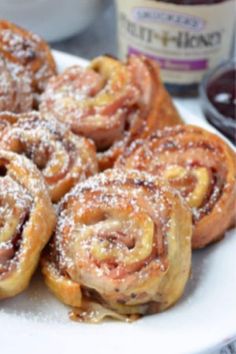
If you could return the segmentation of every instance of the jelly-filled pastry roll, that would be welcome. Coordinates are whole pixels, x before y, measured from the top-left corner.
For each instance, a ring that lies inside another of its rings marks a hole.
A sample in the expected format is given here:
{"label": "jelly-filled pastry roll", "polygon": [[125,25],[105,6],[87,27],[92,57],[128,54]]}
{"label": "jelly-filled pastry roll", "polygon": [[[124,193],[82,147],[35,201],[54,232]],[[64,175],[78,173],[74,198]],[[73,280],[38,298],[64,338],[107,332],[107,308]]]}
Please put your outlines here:
{"label": "jelly-filled pastry roll", "polygon": [[21,292],[27,287],[33,273],[38,263],[41,251],[48,241],[54,229],[56,216],[47,190],[41,175],[33,163],[23,156],[10,152],[0,150],[0,299],[11,297]]}
{"label": "jelly-filled pastry roll", "polygon": [[140,140],[130,146],[117,163],[117,167],[122,168],[128,168],[142,170],[161,177],[168,180],[171,186],[178,190],[191,208],[194,227],[193,233],[192,244],[192,248],[201,248],[223,237],[226,230],[235,224],[236,218],[236,157],[235,153],[226,142],[216,135],[201,128],[189,125],[182,125],[180,126],[166,128],[162,131],[158,131],[149,138],[145,140]]}
{"label": "jelly-filled pastry roll", "polygon": [[53,293],[63,302],[76,308],[72,317],[90,322],[96,322],[107,316],[116,317],[151,314],[164,310],[174,304],[182,294],[189,276],[191,261],[191,243],[192,229],[191,212],[179,194],[165,182],[145,173],[137,171],[121,171],[113,169],[94,176],[79,184],[60,201],[58,209],[58,220],[55,233],[42,257],[42,270],[46,283]]}

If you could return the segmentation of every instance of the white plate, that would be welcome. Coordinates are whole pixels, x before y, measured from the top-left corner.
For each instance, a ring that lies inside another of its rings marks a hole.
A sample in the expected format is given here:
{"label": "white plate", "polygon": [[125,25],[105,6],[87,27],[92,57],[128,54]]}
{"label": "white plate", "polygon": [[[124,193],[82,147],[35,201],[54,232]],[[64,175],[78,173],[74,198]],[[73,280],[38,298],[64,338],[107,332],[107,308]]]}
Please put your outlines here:
{"label": "white plate", "polygon": [[[136,322],[131,324],[116,322],[108,322],[98,325],[81,324],[70,321],[67,314],[69,309],[56,300],[49,292],[43,283],[40,274],[35,275],[28,290],[13,299],[2,301],[0,305],[0,333],[1,353],[26,353],[42,354],[52,353],[63,354],[67,353],[122,354],[142,354],[150,350],[155,353],[165,354],[188,353],[196,353],[215,349],[236,338],[236,259],[235,255],[236,245],[236,229],[228,232],[223,241],[204,250],[195,252],[193,256],[192,276],[189,281],[184,295],[174,307],[163,313],[143,318]],[[55,56],[60,70],[75,63],[86,65],[86,61],[63,53],[55,52]],[[200,117],[178,104],[180,110],[186,122],[196,124],[214,130]]]}

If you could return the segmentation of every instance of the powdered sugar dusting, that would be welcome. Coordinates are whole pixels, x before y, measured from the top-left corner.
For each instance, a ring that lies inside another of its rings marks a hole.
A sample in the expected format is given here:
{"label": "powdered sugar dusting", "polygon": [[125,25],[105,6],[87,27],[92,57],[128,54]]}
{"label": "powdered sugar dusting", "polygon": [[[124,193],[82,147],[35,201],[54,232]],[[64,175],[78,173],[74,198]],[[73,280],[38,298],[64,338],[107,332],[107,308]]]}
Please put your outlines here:
{"label": "powdered sugar dusting", "polygon": [[[40,109],[47,118],[54,117],[69,124],[74,132],[90,138],[95,142],[98,152],[99,161],[102,169],[110,167],[121,152],[122,152],[125,145],[144,129],[144,122],[151,104],[152,82],[151,75],[144,63],[141,59],[125,64],[108,57],[99,57],[92,62],[89,68],[83,68],[79,66],[74,66],[67,69],[61,74],[51,80],[42,98]],[[145,68],[146,76],[150,76],[147,81],[150,87],[146,88],[149,94],[144,94],[137,83],[138,79],[134,77],[139,76],[140,66]]]}
{"label": "powdered sugar dusting", "polygon": [[[115,295],[119,303],[119,298],[134,299],[136,296],[125,294],[130,292],[135,277],[136,286],[140,286],[149,280],[150,274],[165,273],[168,266],[162,261],[168,252],[168,243],[167,234],[171,226],[170,221],[173,206],[168,197],[174,193],[167,184],[150,175],[136,171],[125,171],[112,169],[90,178],[79,184],[60,202],[58,210],[58,221],[55,236],[51,243],[51,252],[49,258],[62,274],[66,273],[76,282],[80,283],[84,286],[95,289],[105,298],[109,297],[116,287],[124,290]],[[52,271],[49,265],[47,270]],[[145,298],[149,296],[147,291]]]}
{"label": "powdered sugar dusting", "polygon": [[[148,172],[168,179],[172,186],[179,190],[181,194],[192,207],[193,218],[196,223],[203,217],[211,212],[213,208],[221,209],[218,202],[226,187],[228,175],[228,149],[225,143],[212,134],[207,132],[200,128],[192,126],[177,126],[175,127],[167,127],[163,130],[158,131],[146,140],[137,140],[127,149],[116,165],[117,167],[134,168]],[[206,178],[205,187],[201,184]]]}
{"label": "powdered sugar dusting", "polygon": [[0,48],[3,56],[11,63],[22,66],[30,73],[32,80],[32,87],[36,92],[40,92],[44,90],[48,79],[56,73],[56,68],[54,60],[46,43],[38,36],[20,28],[13,24],[2,20],[0,24]]}
{"label": "powdered sugar dusting", "polygon": [[33,161],[41,171],[48,186],[53,200],[56,201],[72,187],[77,182],[83,180],[88,176],[97,172],[97,165],[95,149],[92,143],[83,138],[76,136],[71,133],[66,125],[61,124],[54,119],[50,120],[46,120],[41,117],[39,113],[34,112],[27,114],[18,116],[15,122],[9,125],[3,130],[0,141],[0,146],[5,149],[13,151],[25,155]]}
{"label": "powdered sugar dusting", "polygon": [[0,278],[4,277],[5,273],[12,271],[16,267],[21,252],[23,251],[18,242],[17,235],[22,233],[21,229],[25,222],[27,215],[29,214],[34,202],[31,194],[9,174],[7,173],[5,177],[0,177]]}
{"label": "powdered sugar dusting", "polygon": [[35,253],[35,257],[37,257],[37,246],[40,250],[40,245],[45,243],[50,235],[51,229],[53,225],[53,220],[52,209],[46,188],[39,172],[33,164],[26,158],[4,150],[0,150],[0,169],[1,173],[0,180],[0,205],[1,209],[0,220],[0,278],[8,276],[8,272],[15,271],[19,263],[24,256],[24,252],[29,249],[29,244],[24,245],[24,230],[28,222],[31,218],[31,214],[36,215],[37,213],[40,222],[40,216],[42,212],[41,207],[44,206],[48,214],[48,225],[44,228],[39,225],[34,225],[35,232],[39,231],[39,236],[38,245],[31,251]]}

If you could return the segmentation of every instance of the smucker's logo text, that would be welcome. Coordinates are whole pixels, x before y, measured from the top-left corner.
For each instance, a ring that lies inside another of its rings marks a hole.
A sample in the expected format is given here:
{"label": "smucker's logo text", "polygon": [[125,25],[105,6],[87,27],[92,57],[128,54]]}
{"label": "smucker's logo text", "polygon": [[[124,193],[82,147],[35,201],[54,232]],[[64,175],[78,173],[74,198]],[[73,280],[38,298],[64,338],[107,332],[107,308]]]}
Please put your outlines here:
{"label": "smucker's logo text", "polygon": [[140,41],[150,45],[157,45],[158,43],[164,47],[168,48],[169,47],[181,49],[191,49],[208,48],[212,48],[216,47],[220,45],[222,41],[222,31],[215,31],[200,33],[184,31],[172,31],[170,32],[166,30],[158,31],[152,28],[148,27],[143,24],[136,22],[131,21],[125,14],[121,13],[119,18],[120,22],[120,26],[123,31],[131,37],[138,39]]}
{"label": "smucker's logo text", "polygon": [[193,31],[201,31],[205,26],[205,22],[202,18],[190,15],[177,12],[163,10],[159,9],[144,7],[134,7],[132,10],[132,16],[133,20],[137,21],[146,22],[161,22],[161,23],[182,28]]}

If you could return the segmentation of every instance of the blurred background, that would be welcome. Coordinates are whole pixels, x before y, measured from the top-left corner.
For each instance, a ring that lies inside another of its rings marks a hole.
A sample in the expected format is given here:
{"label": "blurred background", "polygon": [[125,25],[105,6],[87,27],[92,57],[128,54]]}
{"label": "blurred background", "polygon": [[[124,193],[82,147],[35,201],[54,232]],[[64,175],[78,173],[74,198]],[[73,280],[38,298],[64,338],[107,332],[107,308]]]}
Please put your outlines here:
{"label": "blurred background", "polygon": [[116,24],[114,4],[112,0],[33,0],[0,0],[0,16],[9,20],[40,35],[47,41],[49,41],[53,48],[81,56],[89,59],[103,53],[116,54]]}
{"label": "blurred background", "polygon": [[52,47],[59,50],[70,52],[71,54],[75,54],[88,59],[91,59],[96,56],[102,54],[108,54],[117,55],[117,49],[116,26],[115,7],[113,1],[109,0],[104,7],[101,12],[97,15],[95,17],[91,24],[83,31],[66,40],[55,43],[55,42],[52,43]]}

